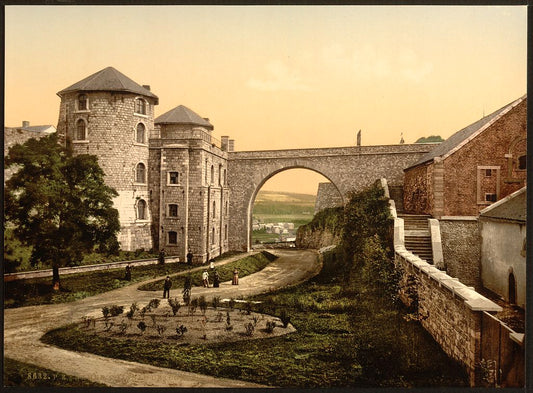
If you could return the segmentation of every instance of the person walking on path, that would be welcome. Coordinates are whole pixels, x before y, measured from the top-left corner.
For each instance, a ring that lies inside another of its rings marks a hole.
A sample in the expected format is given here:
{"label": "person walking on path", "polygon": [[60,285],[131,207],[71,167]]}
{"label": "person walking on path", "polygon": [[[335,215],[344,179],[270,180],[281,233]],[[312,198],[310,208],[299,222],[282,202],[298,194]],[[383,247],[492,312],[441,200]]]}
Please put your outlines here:
{"label": "person walking on path", "polygon": [[130,264],[127,264],[126,268],[125,269],[125,280],[130,281],[131,281],[131,268]]}
{"label": "person walking on path", "polygon": [[209,288],[209,275],[207,270],[204,270],[203,275],[202,273],[203,282],[203,286],[207,288],[208,286]]}
{"label": "person walking on path", "polygon": [[159,264],[164,264],[165,262],[165,251],[166,250],[162,249],[161,250],[159,253],[159,255],[158,260]]}
{"label": "person walking on path", "polygon": [[172,285],[172,283],[169,276],[167,276],[164,282],[164,285],[163,298],[169,298],[170,296],[170,289]]}
{"label": "person walking on path", "polygon": [[193,255],[190,249],[189,250],[186,256],[187,262],[190,265],[192,265],[193,259]]}
{"label": "person walking on path", "polygon": [[217,288],[219,287],[220,279],[218,272],[215,269],[214,274],[213,287],[217,287]]}
{"label": "person walking on path", "polygon": [[238,269],[235,268],[233,272],[233,276],[232,285],[238,285],[238,276],[239,272]]}

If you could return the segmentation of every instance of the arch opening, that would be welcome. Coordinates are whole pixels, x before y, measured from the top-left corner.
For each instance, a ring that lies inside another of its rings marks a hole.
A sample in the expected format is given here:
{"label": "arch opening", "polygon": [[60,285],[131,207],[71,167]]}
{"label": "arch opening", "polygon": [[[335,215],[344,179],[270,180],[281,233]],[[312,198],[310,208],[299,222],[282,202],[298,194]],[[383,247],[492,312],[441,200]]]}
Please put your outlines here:
{"label": "arch opening", "polygon": [[301,226],[311,221],[316,213],[326,207],[340,206],[344,204],[343,196],[336,185],[326,175],[315,169],[301,166],[291,166],[282,168],[274,171],[268,175],[256,186],[250,201],[248,211],[248,249],[254,248],[277,247],[294,247],[297,229]]}

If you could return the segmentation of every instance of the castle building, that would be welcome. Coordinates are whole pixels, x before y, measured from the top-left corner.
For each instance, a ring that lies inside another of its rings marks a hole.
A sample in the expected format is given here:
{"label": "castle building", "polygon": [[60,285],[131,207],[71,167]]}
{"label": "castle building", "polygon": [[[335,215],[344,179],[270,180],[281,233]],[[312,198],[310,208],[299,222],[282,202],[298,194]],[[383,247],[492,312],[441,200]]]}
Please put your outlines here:
{"label": "castle building", "polygon": [[[195,262],[203,262],[228,250],[228,227],[227,152],[222,150],[221,142],[210,136],[213,128],[210,122],[183,106],[178,106],[154,120],[154,108],[158,103],[158,97],[151,92],[149,86],[138,84],[112,67],[108,67],[56,93],[61,99],[57,132],[61,141],[72,148],[75,154],[95,154],[105,174],[105,182],[120,194],[114,199],[114,206],[118,209],[121,226],[119,238],[122,250],[151,249],[164,249],[170,255],[175,255],[184,260],[189,249],[193,253]],[[223,137],[226,151],[234,143],[227,138]]]}

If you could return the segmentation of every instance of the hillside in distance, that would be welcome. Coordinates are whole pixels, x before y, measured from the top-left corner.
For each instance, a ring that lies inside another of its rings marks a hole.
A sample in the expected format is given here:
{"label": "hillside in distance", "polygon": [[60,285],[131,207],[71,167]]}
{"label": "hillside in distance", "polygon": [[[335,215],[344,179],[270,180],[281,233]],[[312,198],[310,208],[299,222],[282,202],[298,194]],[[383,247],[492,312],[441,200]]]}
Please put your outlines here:
{"label": "hillside in distance", "polygon": [[260,191],[257,196],[254,204],[253,213],[254,215],[279,215],[294,214],[298,215],[303,214],[313,216],[315,203],[316,195],[271,191]]}

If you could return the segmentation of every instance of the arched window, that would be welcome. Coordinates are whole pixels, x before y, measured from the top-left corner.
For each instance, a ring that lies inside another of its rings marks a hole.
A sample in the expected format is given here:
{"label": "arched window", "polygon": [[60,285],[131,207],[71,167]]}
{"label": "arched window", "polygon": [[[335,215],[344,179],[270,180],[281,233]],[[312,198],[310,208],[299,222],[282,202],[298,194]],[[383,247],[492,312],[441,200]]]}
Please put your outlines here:
{"label": "arched window", "polygon": [[222,180],[222,164],[219,164],[219,170],[218,174],[219,180],[219,185],[221,186],[223,185]]}
{"label": "arched window", "polygon": [[137,98],[135,101],[135,113],[146,115],[146,102],[145,100],[141,98]]}
{"label": "arched window", "polygon": [[86,140],[86,124],[84,120],[80,119],[79,119],[76,124],[76,140]]}
{"label": "arched window", "polygon": [[139,123],[137,126],[136,133],[136,142],[141,143],[145,143],[145,127],[143,123]]}
{"label": "arched window", "polygon": [[525,155],[521,155],[523,156],[518,157],[518,169],[523,170],[527,169],[527,156]]}
{"label": "arched window", "polygon": [[215,228],[213,228],[212,231],[211,243],[214,244],[215,244]]}
{"label": "arched window", "polygon": [[215,219],[216,217],[216,203],[217,202],[213,201],[212,208],[212,218]]}
{"label": "arched window", "polygon": [[169,231],[168,234],[168,244],[177,244],[177,238],[178,240],[177,232],[173,231]]}
{"label": "arched window", "polygon": [[136,182],[139,183],[146,183],[146,169],[144,164],[142,163],[138,163],[136,169]]}
{"label": "arched window", "polygon": [[226,201],[225,204],[225,210],[227,216],[229,213],[228,205],[228,201]]}
{"label": "arched window", "polygon": [[211,182],[209,183],[213,184],[214,182],[214,167],[212,164],[211,169]]}
{"label": "arched window", "polygon": [[88,109],[87,100],[87,96],[84,94],[80,94],[78,97],[78,110],[83,111],[81,110],[86,110]]}
{"label": "arched window", "polygon": [[146,218],[146,202],[142,199],[138,201],[137,208],[137,219],[140,220],[145,220]]}

